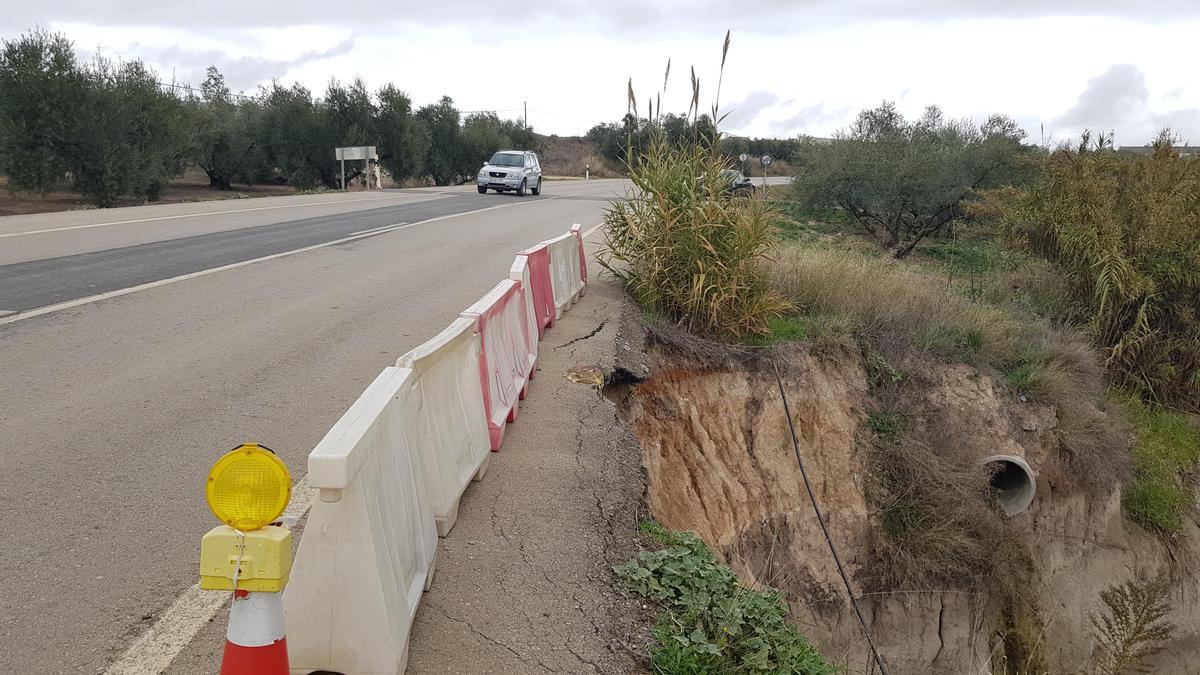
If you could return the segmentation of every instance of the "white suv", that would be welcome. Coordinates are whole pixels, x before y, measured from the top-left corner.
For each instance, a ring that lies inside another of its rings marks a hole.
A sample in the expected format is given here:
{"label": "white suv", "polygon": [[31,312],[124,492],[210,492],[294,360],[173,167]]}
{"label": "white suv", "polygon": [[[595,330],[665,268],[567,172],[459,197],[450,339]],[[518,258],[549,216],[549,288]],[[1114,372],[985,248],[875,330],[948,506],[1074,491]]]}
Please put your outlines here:
{"label": "white suv", "polygon": [[489,188],[498,192],[515,191],[518,196],[524,196],[527,190],[534,195],[540,195],[542,186],[542,172],[537,154],[527,151],[504,150],[495,153],[489,161],[483,165],[477,176],[477,191],[483,195]]}

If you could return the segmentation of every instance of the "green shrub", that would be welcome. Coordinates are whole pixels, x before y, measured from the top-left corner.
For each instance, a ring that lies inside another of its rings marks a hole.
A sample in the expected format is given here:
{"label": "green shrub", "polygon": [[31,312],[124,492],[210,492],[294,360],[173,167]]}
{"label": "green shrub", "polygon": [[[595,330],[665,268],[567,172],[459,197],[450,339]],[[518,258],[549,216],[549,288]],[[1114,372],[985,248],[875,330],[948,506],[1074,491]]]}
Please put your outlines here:
{"label": "green shrub", "polygon": [[1114,382],[1148,400],[1200,411],[1200,227],[1200,158],[1179,156],[1168,136],[1162,135],[1149,156],[1133,156],[1112,152],[1110,146],[1091,147],[1087,136],[1078,148],[1059,150],[1040,161],[1040,177],[1032,187],[993,192],[979,210],[980,216],[993,219],[1014,243],[1054,263],[1063,271],[1076,306],[1074,321],[1090,325],[1106,355],[1106,363]]}
{"label": "green shrub", "polygon": [[[776,241],[776,227],[780,217],[764,198],[732,198],[727,192],[728,159],[721,153],[719,134],[695,134],[689,141],[670,140],[661,118],[653,118],[645,145],[626,167],[634,188],[625,199],[614,202],[604,215],[607,248],[599,262],[619,280],[642,306],[696,334],[739,340],[768,334],[770,320],[783,314],[787,306],[765,279],[764,264]],[[693,75],[693,110],[698,109],[699,87]]]}
{"label": "green shrub", "polygon": [[788,609],[778,591],[749,589],[740,585],[736,574],[728,567],[720,563],[705,543],[693,534],[669,531],[654,523],[645,523],[642,531],[666,548],[641,553],[637,559],[613,568],[631,591],[660,603],[664,609],[653,631],[658,644],[651,657],[655,673],[782,673],[815,675],[839,672],[787,621]]}
{"label": "green shrub", "polygon": [[979,126],[967,121],[946,120],[937,106],[930,106],[919,120],[906,120],[891,102],[861,113],[853,125],[830,142],[805,143],[800,151],[805,168],[795,179],[794,199],[802,210],[816,216],[836,210],[852,219],[857,228],[899,258],[906,257],[925,237],[949,235],[953,222],[963,214],[963,204],[977,189],[1006,185],[1021,179],[1022,131],[1013,120],[996,114]]}
{"label": "green shrub", "polygon": [[1186,414],[1143,403],[1133,397],[1127,397],[1126,402],[1131,420],[1137,433],[1137,441],[1134,450],[1134,480],[1124,493],[1124,505],[1131,519],[1149,530],[1169,535],[1181,532],[1185,516],[1193,510],[1195,502],[1195,475],[1200,458],[1200,431]]}

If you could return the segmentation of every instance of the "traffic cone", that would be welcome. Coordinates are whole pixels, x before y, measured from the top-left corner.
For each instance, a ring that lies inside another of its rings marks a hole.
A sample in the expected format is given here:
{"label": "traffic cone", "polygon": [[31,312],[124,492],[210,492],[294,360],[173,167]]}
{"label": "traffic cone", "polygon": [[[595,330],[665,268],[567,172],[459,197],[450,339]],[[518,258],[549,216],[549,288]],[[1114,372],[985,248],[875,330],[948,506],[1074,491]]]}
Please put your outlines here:
{"label": "traffic cone", "polygon": [[252,592],[237,590],[234,595],[220,675],[289,675],[289,665],[286,642],[282,592]]}

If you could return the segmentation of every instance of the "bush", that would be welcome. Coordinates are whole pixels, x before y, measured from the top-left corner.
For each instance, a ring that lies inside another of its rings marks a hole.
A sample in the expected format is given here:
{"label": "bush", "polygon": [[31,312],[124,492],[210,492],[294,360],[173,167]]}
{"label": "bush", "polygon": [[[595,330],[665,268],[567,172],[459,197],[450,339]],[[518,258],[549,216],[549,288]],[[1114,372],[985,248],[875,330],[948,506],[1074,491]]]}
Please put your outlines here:
{"label": "bush", "polygon": [[741,586],[734,571],[719,562],[702,540],[690,533],[668,531],[654,523],[645,523],[642,530],[665,548],[641,553],[637,559],[613,568],[631,591],[661,603],[663,611],[653,631],[658,644],[652,655],[654,672],[667,674],[726,673],[790,673],[800,675],[816,675],[839,672],[787,621],[788,609],[778,591],[749,589]]}
{"label": "bush", "polygon": [[921,119],[911,122],[904,119],[890,102],[863,112],[849,129],[838,134],[832,142],[806,142],[799,153],[805,168],[795,178],[794,198],[804,210],[815,215],[838,209],[851,218],[862,231],[900,258],[906,257],[923,238],[948,234],[955,220],[963,214],[963,203],[979,189],[1007,185],[1021,177],[1022,132],[1013,120],[997,114],[978,126],[966,121],[945,121],[938,107],[930,106]]}
{"label": "bush", "polygon": [[778,217],[763,199],[733,199],[724,194],[722,172],[727,166],[717,150],[698,143],[691,146],[673,145],[657,137],[627,170],[635,189],[626,200],[615,202],[605,213],[607,250],[600,263],[613,273],[643,306],[697,334],[736,339],[767,334],[769,321],[783,312],[787,306],[765,281],[763,262],[774,244],[774,223]]}
{"label": "bush", "polygon": [[1060,267],[1078,308],[1071,318],[1092,328],[1105,356],[1113,381],[1147,400],[1200,411],[1200,227],[1200,158],[1180,156],[1165,133],[1148,156],[1130,156],[1091,146],[1087,136],[1079,147],[1055,152],[1040,162],[1040,177],[1031,188],[997,191],[980,207],[981,215],[994,219],[1013,242]]}

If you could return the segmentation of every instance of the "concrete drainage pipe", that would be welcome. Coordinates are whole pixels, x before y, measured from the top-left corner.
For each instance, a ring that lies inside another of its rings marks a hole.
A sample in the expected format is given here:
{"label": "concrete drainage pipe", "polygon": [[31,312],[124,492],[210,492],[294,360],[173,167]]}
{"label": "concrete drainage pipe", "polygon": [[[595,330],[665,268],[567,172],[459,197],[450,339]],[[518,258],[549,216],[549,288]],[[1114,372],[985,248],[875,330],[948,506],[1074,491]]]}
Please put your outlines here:
{"label": "concrete drainage pipe", "polygon": [[990,473],[990,485],[999,506],[1006,515],[1013,516],[1024,512],[1032,504],[1036,491],[1036,482],[1033,470],[1023,458],[1009,455],[996,455],[984,459],[982,464]]}

